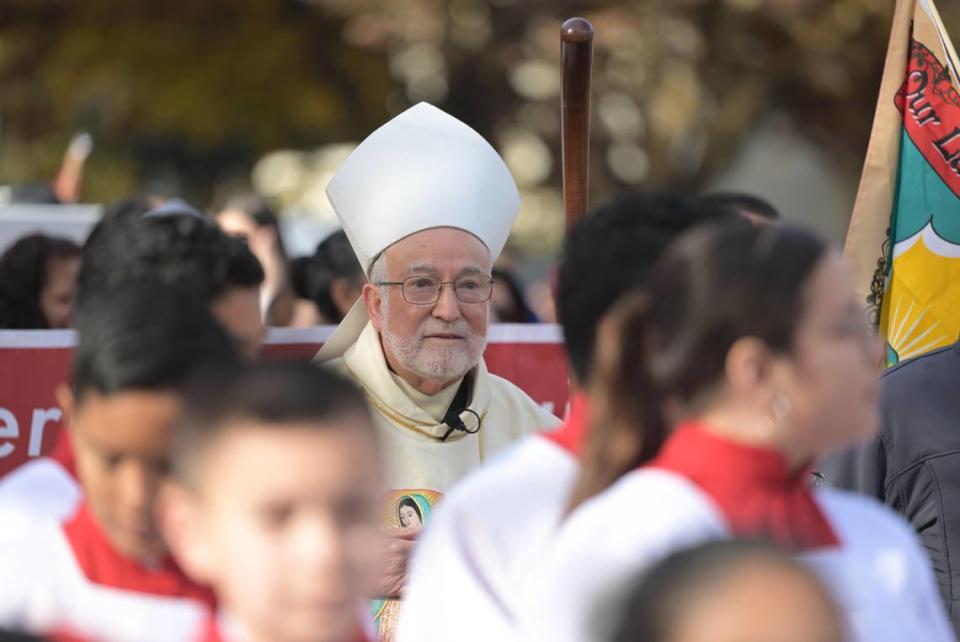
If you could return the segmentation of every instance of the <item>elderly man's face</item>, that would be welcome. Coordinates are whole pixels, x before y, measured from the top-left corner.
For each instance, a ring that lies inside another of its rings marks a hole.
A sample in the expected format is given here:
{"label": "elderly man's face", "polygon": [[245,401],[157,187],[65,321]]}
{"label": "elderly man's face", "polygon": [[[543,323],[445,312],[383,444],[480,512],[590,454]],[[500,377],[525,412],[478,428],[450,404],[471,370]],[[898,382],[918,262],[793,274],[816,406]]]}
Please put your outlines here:
{"label": "elderly man's face", "polygon": [[[399,286],[377,286],[369,283],[364,289],[364,299],[374,326],[380,333],[386,358],[391,368],[412,385],[426,394],[433,394],[459,379],[477,364],[484,350],[489,316],[489,301],[478,303],[465,303],[458,300],[452,285],[444,285],[437,303],[422,305],[412,304],[406,301]],[[488,278],[491,272],[490,252],[483,243],[469,232],[451,228],[435,228],[411,235],[388,248],[381,259],[382,267],[372,280],[399,282],[413,276],[430,276],[448,283],[465,276]]]}

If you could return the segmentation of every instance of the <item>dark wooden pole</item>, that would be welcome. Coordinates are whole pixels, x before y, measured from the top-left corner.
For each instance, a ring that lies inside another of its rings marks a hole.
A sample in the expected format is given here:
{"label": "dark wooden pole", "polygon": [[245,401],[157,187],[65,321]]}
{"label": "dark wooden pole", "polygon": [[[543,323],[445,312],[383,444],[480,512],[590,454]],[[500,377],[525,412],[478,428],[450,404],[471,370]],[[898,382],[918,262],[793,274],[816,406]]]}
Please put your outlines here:
{"label": "dark wooden pole", "polygon": [[565,21],[561,28],[561,58],[562,78],[561,101],[563,183],[563,191],[567,229],[586,213],[588,200],[590,123],[590,92],[592,68],[592,51],[594,31],[590,22],[584,18],[574,17]]}

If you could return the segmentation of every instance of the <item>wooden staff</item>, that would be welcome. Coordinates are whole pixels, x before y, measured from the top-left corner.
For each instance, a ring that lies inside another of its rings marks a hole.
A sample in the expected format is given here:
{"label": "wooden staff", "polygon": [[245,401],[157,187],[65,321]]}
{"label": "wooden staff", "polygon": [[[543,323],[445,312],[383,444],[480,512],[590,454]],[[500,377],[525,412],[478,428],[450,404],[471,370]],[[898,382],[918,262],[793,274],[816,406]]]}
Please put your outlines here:
{"label": "wooden staff", "polygon": [[562,78],[561,101],[563,183],[563,193],[567,229],[587,212],[589,171],[590,92],[592,66],[593,25],[585,18],[575,17],[565,21],[561,28],[561,58]]}

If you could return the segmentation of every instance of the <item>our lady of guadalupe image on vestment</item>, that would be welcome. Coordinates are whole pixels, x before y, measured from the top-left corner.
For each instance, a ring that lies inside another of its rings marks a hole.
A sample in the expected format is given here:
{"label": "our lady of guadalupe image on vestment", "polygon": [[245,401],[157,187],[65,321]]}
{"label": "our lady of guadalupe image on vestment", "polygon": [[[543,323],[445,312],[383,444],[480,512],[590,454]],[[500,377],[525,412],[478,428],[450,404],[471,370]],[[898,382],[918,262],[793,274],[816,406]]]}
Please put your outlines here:
{"label": "our lady of guadalupe image on vestment", "polygon": [[[383,522],[387,528],[409,528],[426,526],[429,521],[432,508],[442,497],[442,493],[424,489],[391,490],[385,495],[383,505]],[[395,598],[383,598],[371,601],[371,613],[378,631],[380,642],[391,642],[394,638],[401,601]]]}

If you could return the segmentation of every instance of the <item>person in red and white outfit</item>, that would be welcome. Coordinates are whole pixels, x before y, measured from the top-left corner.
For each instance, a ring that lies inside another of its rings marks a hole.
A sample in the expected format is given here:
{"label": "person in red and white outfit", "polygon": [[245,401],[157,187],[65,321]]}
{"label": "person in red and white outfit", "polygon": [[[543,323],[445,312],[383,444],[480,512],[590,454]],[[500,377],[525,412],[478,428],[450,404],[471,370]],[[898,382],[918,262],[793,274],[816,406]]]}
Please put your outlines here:
{"label": "person in red and white outfit", "polygon": [[0,513],[4,526],[0,535],[0,625],[40,634],[65,632],[100,642],[140,640],[180,640],[201,621],[214,602],[210,591],[188,579],[169,556],[154,519],[154,499],[167,466],[169,434],[181,403],[180,387],[195,369],[208,364],[235,364],[238,358],[232,341],[209,312],[205,303],[188,290],[156,284],[143,283],[119,288],[106,297],[94,298],[79,319],[79,343],[73,358],[70,387],[59,390],[59,399],[68,421],[80,490],[75,508],[63,520],[47,520],[16,511]]}
{"label": "person in red and white outfit", "polygon": [[385,537],[381,529],[384,476],[374,427],[362,391],[334,373],[306,363],[262,363],[208,377],[187,395],[184,413],[175,433],[170,479],[161,493],[159,511],[168,542],[185,570],[198,580],[213,586],[219,600],[219,610],[191,639],[201,642],[358,642],[374,639],[364,597],[378,577],[378,557]]}
{"label": "person in red and white outfit", "polygon": [[[144,279],[149,279],[189,289],[208,302],[212,313],[246,355],[257,353],[263,333],[258,304],[258,288],[264,277],[262,268],[243,240],[229,237],[216,226],[183,203],[173,202],[153,210],[146,209],[146,205],[101,221],[94,229],[82,251],[82,262],[77,293],[78,314],[88,307],[85,302],[91,298],[99,299],[115,288]],[[12,513],[25,519],[63,519],[73,514],[81,497],[76,475],[73,447],[69,431],[60,431],[53,452],[29,461],[0,480],[0,514]]]}
{"label": "person in red and white outfit", "polygon": [[854,642],[936,642],[954,640],[926,556],[910,528],[900,517],[871,499],[809,485],[809,465],[822,454],[868,436],[876,430],[879,341],[870,333],[847,269],[839,254],[811,233],[787,226],[708,226],[685,235],[658,263],[645,294],[618,306],[601,331],[590,396],[596,413],[570,503],[571,511],[528,580],[521,610],[525,639],[578,642],[604,638],[598,611],[622,595],[635,576],[675,550],[707,540],[740,537],[763,538],[796,555],[822,579],[843,613],[848,639]]}
{"label": "person in red and white outfit", "polygon": [[[398,629],[398,642],[460,641],[501,639],[515,631],[517,599],[530,564],[535,562],[561,518],[576,476],[578,456],[586,433],[588,402],[582,387],[588,386],[597,322],[619,297],[643,284],[661,251],[680,233],[697,224],[731,215],[718,208],[678,194],[649,192],[625,195],[594,211],[569,233],[559,274],[559,309],[567,353],[580,392],[574,395],[565,426],[530,436],[469,476],[439,505],[415,550],[411,576]],[[459,597],[452,602],[445,598],[454,591]]]}

